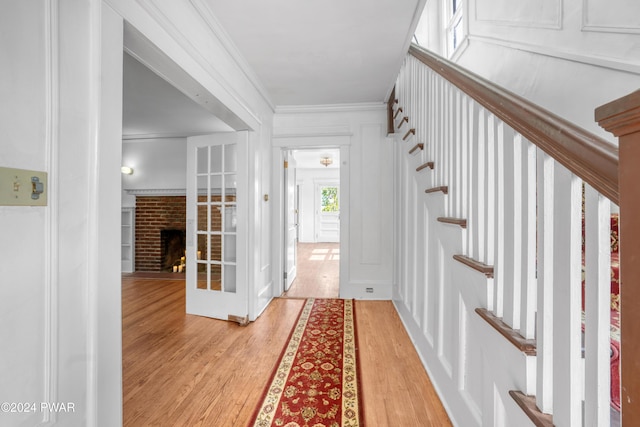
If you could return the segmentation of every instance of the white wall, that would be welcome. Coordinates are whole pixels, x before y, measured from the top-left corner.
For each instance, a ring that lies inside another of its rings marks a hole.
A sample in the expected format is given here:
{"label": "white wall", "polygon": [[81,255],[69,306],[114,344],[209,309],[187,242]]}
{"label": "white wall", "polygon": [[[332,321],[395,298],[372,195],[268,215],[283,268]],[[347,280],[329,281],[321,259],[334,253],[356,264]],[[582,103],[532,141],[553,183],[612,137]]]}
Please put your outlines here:
{"label": "white wall", "polygon": [[[78,0],[29,2],[5,0],[0,17],[0,126],[3,136],[0,166],[40,170],[49,172],[49,206],[40,208],[0,207],[0,233],[5,244],[0,245],[2,285],[0,289],[0,337],[4,349],[0,354],[0,399],[9,402],[72,402],[75,412],[54,414],[32,413],[0,413],[0,425],[118,426],[122,423],[120,276],[114,265],[119,265],[121,186],[121,131],[123,22],[128,21],[185,72],[223,106],[224,118],[251,128],[250,180],[254,183],[250,197],[250,242],[249,277],[251,290],[267,288],[271,280],[270,231],[270,210],[261,195],[270,191],[270,141],[273,108],[242,69],[244,64],[206,16],[203,2],[133,2],[129,0]],[[260,312],[269,298],[250,300],[250,314]]]}
{"label": "white wall", "polygon": [[[45,313],[51,301],[44,292],[52,285],[48,270],[51,260],[48,252],[52,231],[49,221],[51,214],[51,198],[48,207],[0,207],[0,254],[3,260],[0,264],[0,340],[3,348],[0,352],[0,402],[43,401],[46,391],[45,362],[50,351],[45,342],[49,318]],[[50,172],[51,159],[48,151],[52,144],[47,132],[51,122],[47,115],[52,106],[48,99],[50,78],[46,73],[44,26],[47,18],[42,3],[16,0],[4,2],[0,16],[0,92],[0,128],[3,134],[1,145],[0,166],[45,171]],[[41,415],[32,413],[13,414],[2,411],[0,415],[0,425],[36,424]]]}
{"label": "white wall", "polygon": [[[468,28],[468,46],[456,54],[456,62],[482,76],[609,140],[615,140],[594,122],[594,110],[599,106],[636,90],[640,85],[640,5],[636,0],[543,0],[537,3],[526,0],[466,0],[463,5]],[[427,2],[424,20],[441,28],[441,9],[437,0]],[[442,39],[430,35],[427,47],[438,53],[442,52]]]}
{"label": "white wall", "polygon": [[123,190],[150,190],[171,189],[186,190],[186,138],[163,138],[161,139],[133,140],[123,141],[122,156],[122,163],[133,168],[135,172],[131,175],[122,175],[122,184]]}
{"label": "white wall", "polygon": [[[0,297],[3,322],[0,331],[3,347],[0,364],[0,395],[5,402],[37,402],[36,412],[0,413],[0,424],[9,426],[47,423],[74,426],[96,425],[98,417],[107,425],[121,420],[120,292],[119,283],[109,287],[116,274],[96,263],[99,258],[105,265],[117,265],[119,259],[118,242],[108,236],[98,241],[92,238],[108,228],[112,236],[118,236],[120,195],[118,187],[102,185],[111,179],[120,181],[115,169],[120,161],[120,140],[112,140],[122,114],[117,102],[121,96],[118,57],[103,56],[111,45],[122,44],[122,24],[98,2],[24,2],[11,0],[3,3],[3,12],[0,18],[2,63],[1,71],[0,125],[4,133],[1,165],[46,171],[49,177],[48,206],[41,208],[0,208],[0,230],[5,244],[0,246],[3,284]],[[74,413],[52,413],[40,411],[39,402],[65,402],[74,404]],[[102,43],[90,29],[104,26],[105,37]],[[102,61],[109,76],[101,81],[98,72]],[[110,97],[102,98],[103,91],[112,93]],[[99,121],[107,127],[100,130]]]}
{"label": "white wall", "polygon": [[315,228],[316,224],[315,219],[315,182],[335,181],[339,182],[339,177],[340,170],[336,168],[314,168],[310,169],[304,168],[298,168],[296,171],[297,174],[296,179],[300,190],[299,211],[299,221],[298,236],[300,242],[316,242],[316,237]]}
{"label": "white wall", "polygon": [[[392,278],[392,182],[388,177],[392,176],[392,145],[386,138],[386,115],[385,104],[368,105],[326,106],[279,110],[274,119],[274,146],[293,148],[303,148],[339,145],[348,151],[346,158],[341,150],[341,167],[340,174],[342,206],[341,219],[341,252],[349,255],[341,257],[340,284],[340,296],[346,298],[390,299]],[[279,230],[282,226],[275,216],[272,229]],[[367,292],[366,288],[371,288],[373,292]],[[276,272],[275,277],[283,277]]]}

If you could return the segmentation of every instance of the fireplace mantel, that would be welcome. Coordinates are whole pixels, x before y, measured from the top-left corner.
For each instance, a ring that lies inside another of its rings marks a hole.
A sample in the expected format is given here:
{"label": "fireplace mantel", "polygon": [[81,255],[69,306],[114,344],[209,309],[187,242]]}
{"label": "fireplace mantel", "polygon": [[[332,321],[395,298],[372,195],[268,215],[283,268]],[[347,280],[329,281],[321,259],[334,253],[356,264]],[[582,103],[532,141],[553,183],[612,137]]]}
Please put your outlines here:
{"label": "fireplace mantel", "polygon": [[125,191],[128,195],[139,196],[186,196],[186,189],[126,189]]}

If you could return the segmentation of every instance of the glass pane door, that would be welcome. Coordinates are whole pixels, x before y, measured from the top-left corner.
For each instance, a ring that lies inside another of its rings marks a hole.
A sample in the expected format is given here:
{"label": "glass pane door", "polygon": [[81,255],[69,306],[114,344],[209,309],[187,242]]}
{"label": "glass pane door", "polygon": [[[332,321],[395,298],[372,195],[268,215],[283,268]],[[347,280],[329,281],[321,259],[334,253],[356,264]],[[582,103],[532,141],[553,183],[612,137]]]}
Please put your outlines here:
{"label": "glass pane door", "polygon": [[236,293],[236,272],[237,188],[237,143],[199,147],[196,150],[197,178],[197,207],[196,211],[197,237],[196,263],[197,269],[197,288],[221,292]]}
{"label": "glass pane door", "polygon": [[248,132],[241,131],[189,137],[187,141],[187,186],[186,305],[187,313],[227,320],[231,318],[243,318],[248,315],[248,233]]}

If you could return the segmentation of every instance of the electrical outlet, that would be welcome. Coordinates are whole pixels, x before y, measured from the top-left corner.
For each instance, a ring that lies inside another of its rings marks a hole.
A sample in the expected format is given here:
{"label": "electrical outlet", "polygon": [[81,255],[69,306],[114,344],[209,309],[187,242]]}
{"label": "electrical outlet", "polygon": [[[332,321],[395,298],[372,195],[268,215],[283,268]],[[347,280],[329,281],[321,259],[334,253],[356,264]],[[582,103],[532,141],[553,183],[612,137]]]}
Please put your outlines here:
{"label": "electrical outlet", "polygon": [[37,171],[0,167],[0,206],[47,206],[47,173],[42,171]]}

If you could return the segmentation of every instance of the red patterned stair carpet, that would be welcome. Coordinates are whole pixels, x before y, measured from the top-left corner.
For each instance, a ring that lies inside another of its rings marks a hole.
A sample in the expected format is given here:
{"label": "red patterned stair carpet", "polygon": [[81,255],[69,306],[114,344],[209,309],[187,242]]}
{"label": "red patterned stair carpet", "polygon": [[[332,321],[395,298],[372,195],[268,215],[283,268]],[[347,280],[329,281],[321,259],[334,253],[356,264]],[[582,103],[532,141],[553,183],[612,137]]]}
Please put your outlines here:
{"label": "red patterned stair carpet", "polygon": [[353,300],[329,299],[308,299],[305,304],[273,375],[265,391],[262,404],[257,408],[250,426],[259,427],[277,426],[282,427],[363,427],[359,397],[358,364],[356,354],[356,337]]}

